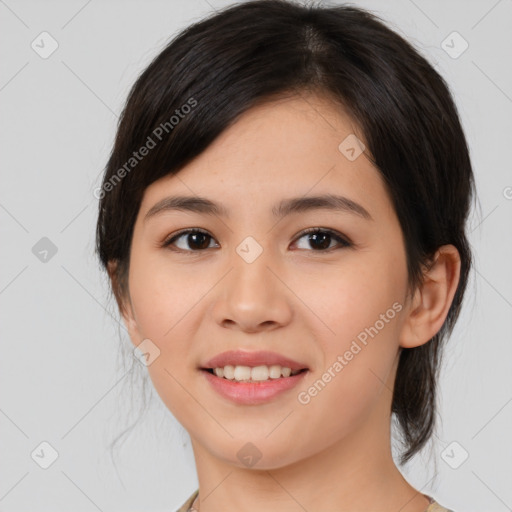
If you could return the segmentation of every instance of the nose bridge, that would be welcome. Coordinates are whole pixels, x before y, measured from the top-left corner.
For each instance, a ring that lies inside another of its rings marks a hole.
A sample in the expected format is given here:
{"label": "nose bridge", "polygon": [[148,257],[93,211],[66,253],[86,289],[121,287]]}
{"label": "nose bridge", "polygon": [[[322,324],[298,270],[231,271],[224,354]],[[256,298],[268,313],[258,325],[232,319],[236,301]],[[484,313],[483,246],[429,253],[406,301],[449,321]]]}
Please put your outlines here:
{"label": "nose bridge", "polygon": [[275,294],[274,283],[270,282],[272,275],[268,268],[277,263],[272,261],[272,251],[263,241],[259,242],[252,236],[248,236],[236,247],[232,257],[233,273],[231,281],[232,288],[231,293],[237,295],[239,299],[252,303],[254,308],[260,303],[268,302],[271,295]]}
{"label": "nose bridge", "polygon": [[232,269],[224,286],[217,308],[217,320],[225,326],[230,325],[236,325],[243,330],[256,330],[286,323],[291,317],[291,307],[285,288],[273,274],[279,266],[279,262],[274,260],[272,249],[263,245],[253,237],[248,236],[234,249],[230,262]]}

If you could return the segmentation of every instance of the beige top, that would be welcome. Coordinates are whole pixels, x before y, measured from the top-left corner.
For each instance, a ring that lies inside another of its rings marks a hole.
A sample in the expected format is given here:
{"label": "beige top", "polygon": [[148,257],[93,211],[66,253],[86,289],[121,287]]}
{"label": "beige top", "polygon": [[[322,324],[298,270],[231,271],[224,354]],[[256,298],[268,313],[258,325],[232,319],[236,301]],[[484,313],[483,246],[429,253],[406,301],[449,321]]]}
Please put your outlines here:
{"label": "beige top", "polygon": [[[425,512],[454,512],[446,508],[437,503],[431,496],[425,495],[427,499],[429,499],[430,503]],[[199,490],[196,490],[180,508],[175,512],[190,512],[192,504],[198,494]]]}

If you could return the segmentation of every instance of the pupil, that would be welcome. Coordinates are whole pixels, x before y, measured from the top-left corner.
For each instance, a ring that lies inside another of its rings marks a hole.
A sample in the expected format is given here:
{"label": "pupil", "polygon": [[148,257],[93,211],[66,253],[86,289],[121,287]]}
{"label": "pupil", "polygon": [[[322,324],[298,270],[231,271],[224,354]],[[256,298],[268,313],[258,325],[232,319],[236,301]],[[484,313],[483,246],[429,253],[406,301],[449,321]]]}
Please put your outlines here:
{"label": "pupil", "polygon": [[330,235],[327,233],[314,233],[310,235],[310,242],[313,241],[316,243],[321,242],[319,245],[313,245],[313,248],[325,249],[329,247],[330,243]]}
{"label": "pupil", "polygon": [[[208,247],[209,244],[207,239],[208,237],[209,236],[203,233],[194,233],[188,235],[189,237],[189,245],[193,248],[203,249]],[[192,244],[190,241],[193,240]],[[204,242],[206,241],[207,243]]]}

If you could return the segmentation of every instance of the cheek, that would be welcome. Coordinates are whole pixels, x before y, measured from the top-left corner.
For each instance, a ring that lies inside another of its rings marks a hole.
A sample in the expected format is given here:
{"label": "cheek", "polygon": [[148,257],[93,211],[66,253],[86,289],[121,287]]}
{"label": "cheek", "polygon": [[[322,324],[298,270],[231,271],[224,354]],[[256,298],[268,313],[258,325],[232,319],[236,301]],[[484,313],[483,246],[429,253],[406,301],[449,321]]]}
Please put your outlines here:
{"label": "cheek", "polygon": [[388,346],[396,334],[397,318],[406,286],[405,259],[399,254],[386,257],[384,250],[348,254],[343,260],[318,271],[319,266],[310,276],[306,273],[290,274],[287,278],[291,289],[295,290],[307,308],[304,312],[304,318],[309,318],[309,327],[323,343],[322,352],[332,359],[333,354],[341,353],[348,349],[352,340],[362,333],[361,337],[364,341],[366,330],[375,326],[379,332],[380,343]]}
{"label": "cheek", "polygon": [[140,339],[150,339],[158,348],[160,354],[148,367],[148,371],[157,391],[170,409],[187,407],[182,403],[183,389],[179,383],[190,377],[190,345],[193,335],[191,323],[197,322],[198,304],[212,286],[213,276],[202,278],[196,274],[191,275],[192,269],[176,271],[163,256],[155,257],[134,253],[132,257],[129,279],[130,294]]}
{"label": "cheek", "polygon": [[338,305],[330,325],[336,334],[326,333],[324,328],[322,334],[318,333],[316,340],[322,349],[322,362],[310,377],[298,391],[301,405],[299,409],[307,420],[302,424],[309,434],[303,433],[304,439],[315,439],[314,432],[321,431],[324,440],[317,438],[315,446],[304,446],[304,450],[316,450],[327,440],[343,438],[356,430],[375,409],[377,402],[390,399],[393,386],[394,370],[398,348],[399,316],[403,306],[397,301],[391,302],[392,293],[382,293],[382,288],[352,287],[358,293],[353,293],[348,297],[340,291]]}
{"label": "cheek", "polygon": [[[318,383],[318,390],[312,389],[312,396],[307,391],[305,399],[312,398],[310,408],[320,411],[334,405],[344,408],[348,425],[356,421],[383,390],[383,383],[387,382],[394,364],[398,349],[403,296],[406,286],[405,256],[398,252],[394,255],[385,256],[386,250],[355,254],[344,265],[336,270],[332,266],[329,272],[330,278],[316,280],[322,286],[316,286],[313,280],[302,280],[301,296],[308,297],[308,306],[316,314],[308,328],[314,332],[316,341],[321,348],[321,359],[308,385]],[[336,430],[337,420],[332,417],[332,428]],[[392,378],[388,385],[392,388]]]}
{"label": "cheek", "polygon": [[136,253],[132,259],[130,270],[130,295],[135,313],[137,323],[141,334],[150,339],[154,339],[161,349],[165,350],[173,336],[179,329],[200,299],[204,296],[214,283],[213,276],[205,275],[203,279],[191,266],[173,267],[164,255],[140,257]]}
{"label": "cheek", "polygon": [[160,354],[147,368],[149,376],[157,393],[170,412],[182,423],[195,412],[190,397],[184,389],[185,384],[190,377],[190,366],[184,363],[189,355],[191,333],[190,324],[196,311],[194,307],[211,287],[208,279],[203,280],[182,271],[176,272],[165,259],[133,254],[131,263],[129,281],[130,293],[138,329],[141,339],[150,339],[158,348]]}

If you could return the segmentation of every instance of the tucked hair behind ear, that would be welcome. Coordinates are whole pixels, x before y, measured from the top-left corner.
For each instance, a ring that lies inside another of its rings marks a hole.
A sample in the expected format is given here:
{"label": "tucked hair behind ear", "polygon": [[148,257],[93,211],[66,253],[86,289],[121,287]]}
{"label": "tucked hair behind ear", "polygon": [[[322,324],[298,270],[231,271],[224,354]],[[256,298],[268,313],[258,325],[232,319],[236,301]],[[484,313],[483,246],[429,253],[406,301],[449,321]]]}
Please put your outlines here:
{"label": "tucked hair behind ear", "polygon": [[[394,206],[404,235],[411,291],[421,282],[422,270],[440,246],[451,243],[458,249],[461,260],[460,280],[445,323],[437,335],[424,345],[401,351],[391,408],[402,431],[405,449],[400,462],[406,462],[423,447],[432,434],[435,423],[437,379],[442,345],[458,318],[471,264],[471,252],[465,233],[465,225],[474,191],[473,175],[466,141],[455,104],[445,81],[418,51],[376,16],[362,9],[344,5],[336,7],[304,6],[282,0],[256,0],[229,7],[185,29],[173,39],[142,73],[132,88],[120,120],[114,146],[104,174],[97,227],[97,251],[103,267],[116,261],[113,286],[121,307],[127,295],[127,274],[133,229],[144,191],[151,183],[168,174],[175,174],[203,151],[246,110],[272,98],[315,92],[331,99],[334,107],[344,108],[360,128],[366,148],[366,155],[381,173]],[[138,149],[145,144],[151,134],[192,98],[196,103],[157,143],[151,151],[119,180],[114,179]]]}

